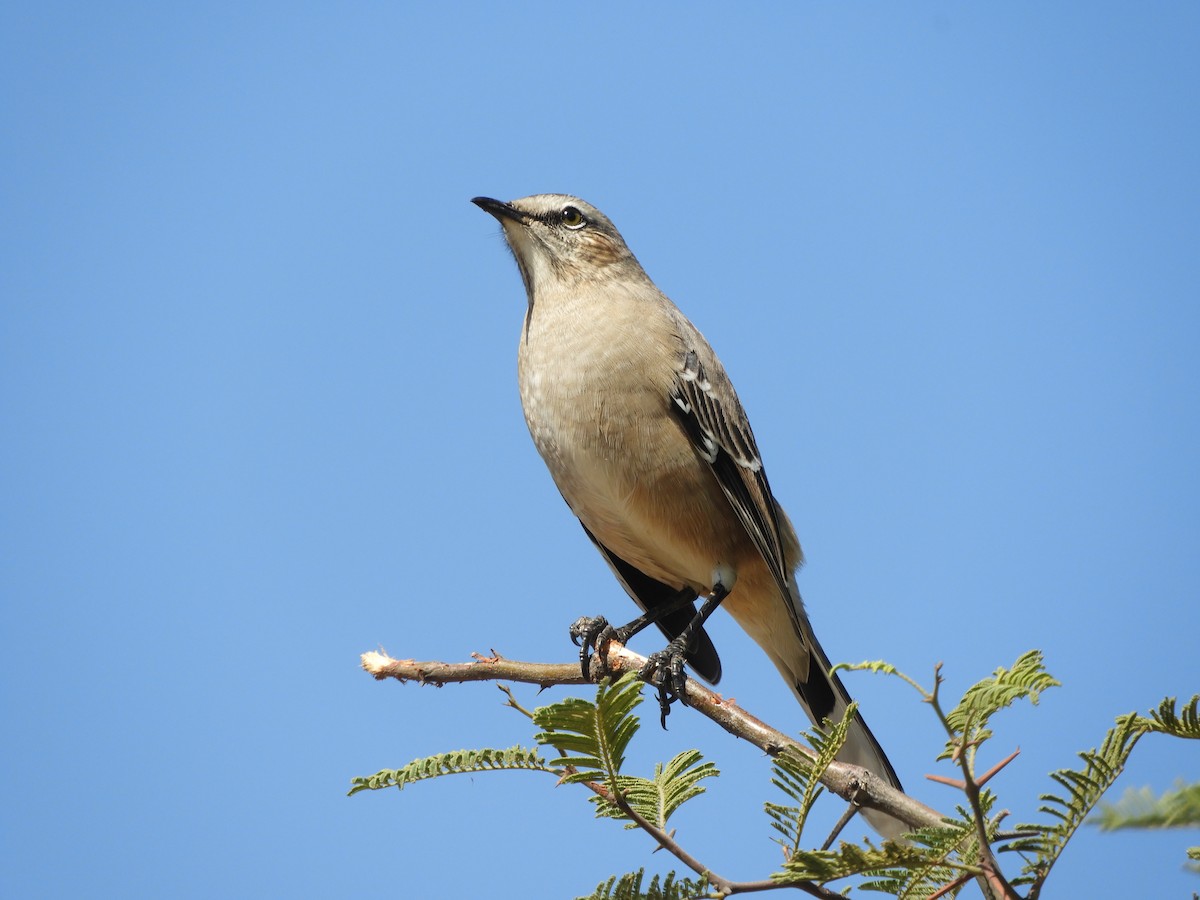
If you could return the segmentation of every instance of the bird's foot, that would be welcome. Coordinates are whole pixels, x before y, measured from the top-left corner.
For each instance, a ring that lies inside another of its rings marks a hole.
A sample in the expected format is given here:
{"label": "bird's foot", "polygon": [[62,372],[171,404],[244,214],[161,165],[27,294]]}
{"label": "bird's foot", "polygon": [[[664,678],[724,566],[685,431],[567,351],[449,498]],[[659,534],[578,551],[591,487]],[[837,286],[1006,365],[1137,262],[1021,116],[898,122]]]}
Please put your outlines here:
{"label": "bird's foot", "polygon": [[686,643],[678,639],[672,641],[662,650],[651,654],[640,671],[639,676],[657,688],[660,711],[660,720],[662,727],[666,729],[666,719],[670,712],[670,705],[678,700],[687,706],[685,694],[687,677],[685,670],[685,657]]}
{"label": "bird's foot", "polygon": [[614,640],[623,643],[629,638],[624,629],[615,628],[602,616],[595,617],[580,617],[570,627],[570,635],[573,643],[580,648],[580,660],[583,676],[590,680],[593,655],[597,663],[598,675],[602,676],[608,673],[607,659],[606,655],[608,643]]}

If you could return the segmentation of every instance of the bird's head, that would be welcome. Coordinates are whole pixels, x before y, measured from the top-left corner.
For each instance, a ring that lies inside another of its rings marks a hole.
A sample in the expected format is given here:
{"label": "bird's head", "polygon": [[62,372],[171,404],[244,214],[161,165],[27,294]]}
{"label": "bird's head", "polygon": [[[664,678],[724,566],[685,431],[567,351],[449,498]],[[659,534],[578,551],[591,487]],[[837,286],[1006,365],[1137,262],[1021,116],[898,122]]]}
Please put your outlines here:
{"label": "bird's head", "polygon": [[472,202],[496,218],[503,227],[506,240],[517,262],[530,297],[538,290],[612,277],[615,273],[613,267],[641,272],[641,268],[611,221],[595,207],[579,198],[560,194],[539,194],[507,202],[477,196]]}

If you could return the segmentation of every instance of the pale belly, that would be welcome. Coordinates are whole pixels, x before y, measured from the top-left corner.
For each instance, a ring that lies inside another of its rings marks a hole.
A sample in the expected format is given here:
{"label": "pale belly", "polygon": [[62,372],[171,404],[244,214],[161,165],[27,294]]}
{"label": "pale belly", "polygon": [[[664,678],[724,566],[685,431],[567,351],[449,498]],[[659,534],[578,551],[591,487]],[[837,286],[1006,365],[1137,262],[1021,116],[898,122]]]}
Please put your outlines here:
{"label": "pale belly", "polygon": [[720,564],[736,564],[748,550],[756,554],[707,465],[697,455],[670,412],[667,391],[634,390],[617,395],[560,372],[551,378],[528,371],[522,381],[522,401],[531,435],[567,503],[593,535],[611,551],[646,574],[673,587],[689,586],[702,593],[711,589],[713,572]]}

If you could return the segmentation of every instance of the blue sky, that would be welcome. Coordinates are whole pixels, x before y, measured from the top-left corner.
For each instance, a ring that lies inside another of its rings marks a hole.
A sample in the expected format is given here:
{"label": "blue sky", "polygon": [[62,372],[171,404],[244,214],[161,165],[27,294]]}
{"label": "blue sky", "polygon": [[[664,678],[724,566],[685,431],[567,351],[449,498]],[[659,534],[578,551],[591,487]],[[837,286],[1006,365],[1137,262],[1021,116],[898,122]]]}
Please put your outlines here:
{"label": "blue sky", "polygon": [[[5,896],[335,897],[397,889],[413,897],[574,897],[614,871],[670,865],[643,837],[593,819],[582,795],[531,774],[478,776],[346,799],[350,778],[443,750],[529,741],[530,730],[488,684],[438,690],[373,682],[357,669],[358,653],[381,645],[394,655],[457,660],[493,648],[516,659],[568,660],[567,624],[580,614],[634,611],[559,498],[524,430],[515,385],[516,340],[526,300],[495,223],[468,200],[558,191],[581,195],[611,215],[650,274],[717,346],[750,413],[775,491],[795,522],[810,561],[799,580],[817,629],[834,660],[887,659],[925,681],[940,660],[953,692],[1036,647],[1065,686],[1000,717],[991,759],[1023,750],[995,787],[1016,822],[1030,818],[1050,771],[1098,742],[1117,714],[1199,691],[1200,400],[1200,10],[1193,4],[862,4],[450,7],[385,4],[48,4],[7,4],[0,14],[0,297],[0,516],[3,678]],[[717,870],[737,878],[761,878],[779,861],[760,804],[771,796],[763,757],[681,711],[665,733],[646,727],[643,765],[697,745],[727,774],[678,819],[679,838]],[[1181,864],[1197,834],[1105,835],[1085,829],[1053,877],[1054,896],[1184,895],[1198,886]],[[856,674],[848,683],[912,792],[937,807],[952,805],[950,790],[924,781],[941,741],[929,712],[898,682]],[[722,691],[784,729],[807,725],[781,680],[726,616],[712,627],[726,666]],[[1139,747],[1122,787],[1200,779],[1198,748],[1151,737]]]}

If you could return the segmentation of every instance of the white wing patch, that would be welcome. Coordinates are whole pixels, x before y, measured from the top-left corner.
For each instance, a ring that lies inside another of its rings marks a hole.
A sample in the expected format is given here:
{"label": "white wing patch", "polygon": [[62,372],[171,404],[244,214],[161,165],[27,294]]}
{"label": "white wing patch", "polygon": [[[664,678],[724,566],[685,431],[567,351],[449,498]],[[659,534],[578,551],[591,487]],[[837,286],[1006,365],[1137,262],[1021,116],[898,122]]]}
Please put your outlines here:
{"label": "white wing patch", "polygon": [[671,395],[678,417],[698,455],[710,466],[734,512],[768,565],[783,595],[789,596],[787,565],[777,510],[745,412],[715,359],[710,363],[713,371],[711,380],[695,347],[684,352]]}
{"label": "white wing patch", "polygon": [[737,465],[753,473],[759,472],[762,466],[753,437],[744,421],[731,423],[720,400],[713,392],[713,386],[694,349],[685,354],[683,368],[678,372],[679,386],[672,399],[684,415],[692,417],[700,431],[697,449],[710,465],[715,461],[720,450],[724,449]]}

